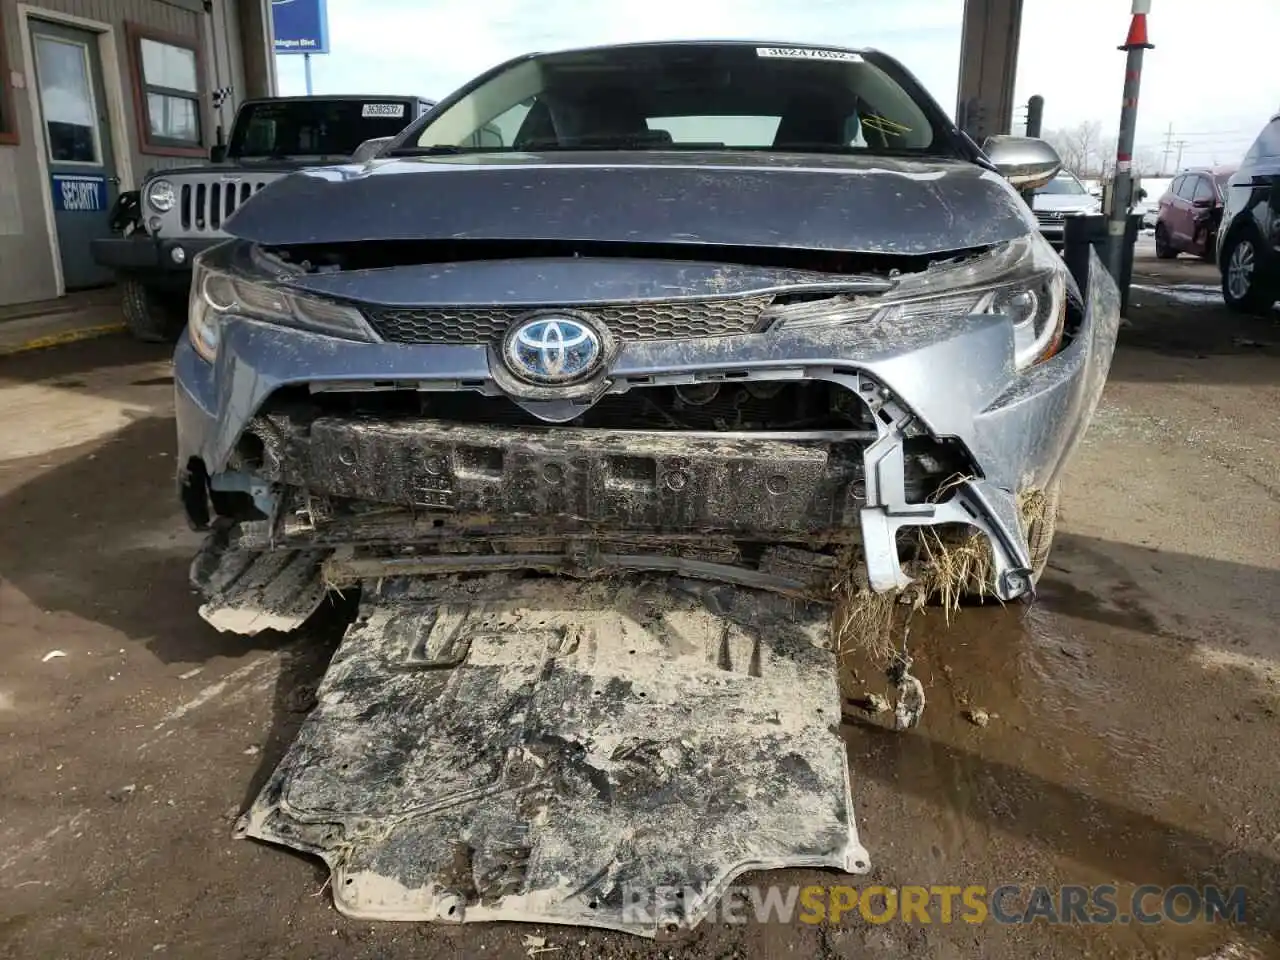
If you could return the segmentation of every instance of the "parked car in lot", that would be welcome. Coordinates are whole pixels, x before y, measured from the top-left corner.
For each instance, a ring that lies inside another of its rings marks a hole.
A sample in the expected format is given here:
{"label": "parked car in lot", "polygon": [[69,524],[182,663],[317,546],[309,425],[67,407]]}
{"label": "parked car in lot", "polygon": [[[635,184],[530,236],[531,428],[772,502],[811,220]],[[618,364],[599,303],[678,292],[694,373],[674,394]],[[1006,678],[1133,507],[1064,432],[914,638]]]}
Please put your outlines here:
{"label": "parked car in lot", "polygon": [[[877,592],[905,588],[898,544],[940,523],[981,531],[994,556],[990,589],[1005,599],[1026,593],[1046,561],[1053,510],[1020,527],[1029,491],[1050,497],[1099,397],[1118,329],[1118,292],[1103,268],[1080,290],[1016,189],[1048,183],[1061,164],[1043,141],[1000,137],[977,149],[898,62],[879,52],[721,42],[630,45],[521,57],[472,81],[364,163],[294,172],[240,210],[226,229],[236,239],[198,255],[188,335],[176,349],[180,480],[192,522],[291,516],[305,497],[308,529],[290,524],[313,547],[366,542],[372,551],[420,537],[423,511],[438,513],[423,550],[449,546],[452,568],[491,566],[497,518],[563,558],[605,535],[629,569],[668,567],[693,541],[725,547],[703,569],[733,582],[781,583],[761,573],[760,549],[802,542],[816,577],[845,541],[858,541]],[[498,132],[499,145],[475,146],[482,124]]]}
{"label": "parked car in lot", "polygon": [[[712,808],[720,743],[755,758],[715,715],[778,716],[774,695],[714,681],[716,707],[686,710],[703,673],[702,636],[746,639],[753,676],[778,670],[775,641],[803,656],[805,678],[835,667],[815,654],[868,640],[859,618],[799,613],[838,597],[892,611],[896,598],[985,593],[1007,600],[1030,594],[1049,557],[1060,479],[1100,399],[1119,327],[1119,291],[1095,256],[1082,290],[1018,193],[1050,181],[1061,163],[1046,142],[997,136],[978,148],[896,60],[871,50],[722,42],[635,44],[519,57],[476,78],[365,161],[293,172],[243,206],[225,227],[234,239],[197,255],[188,331],[174,352],[179,485],[188,520],[213,532],[192,570],[210,620],[239,631],[299,626],[333,588],[359,590],[364,604],[298,747],[242,821],[242,833],[319,853],[332,866],[337,909],[357,917],[560,920],[631,929],[623,889],[721,890],[748,864],[868,866],[843,807],[833,828],[777,854],[745,847],[717,815],[750,832],[776,801],[780,753],[804,733],[765,734],[762,758],[729,773],[743,801],[675,827],[679,855],[661,852],[650,793]],[[631,716],[646,716],[643,744],[604,748],[599,789],[580,774],[590,729],[628,730]],[[586,851],[526,825],[533,819],[637,832]],[[835,800],[786,807],[787,830],[848,793],[841,743]],[[526,796],[574,804],[550,815],[495,782],[507,773]],[[770,622],[741,604],[779,600],[786,613]],[[434,718],[421,741],[394,732],[419,727],[429,690]],[[408,809],[447,811],[400,834]],[[693,588],[708,595],[690,618],[676,596]],[[790,683],[807,719],[827,709]],[[693,830],[712,836],[710,853],[687,854]],[[624,621],[672,638],[650,647]],[[802,781],[811,792],[826,783],[804,759]],[[477,866],[456,866],[459,829]],[[531,607],[513,591],[533,587],[549,606]],[[565,584],[595,580],[602,588],[572,596]],[[543,716],[571,717],[569,740]],[[470,656],[471,681],[449,673]]]}
{"label": "parked car in lot", "polygon": [[1280,299],[1280,117],[1279,113],[1264,128],[1245,155],[1239,169],[1228,179],[1216,254],[1222,277],[1224,299],[1230,308],[1253,313],[1266,310]]}
{"label": "parked car in lot", "polygon": [[1071,216],[1096,214],[1101,212],[1101,200],[1070,171],[1062,170],[1049,182],[1035,191],[1032,196],[1032,207],[1042,233],[1058,251],[1064,246],[1066,219]]}
{"label": "parked car in lot", "polygon": [[1214,259],[1219,225],[1222,218],[1224,188],[1233,171],[1228,167],[1186,171],[1174,178],[1160,200],[1155,229],[1156,255],[1162,259],[1172,259],[1183,251],[1208,260]]}
{"label": "parked car in lot", "polygon": [[398,95],[354,97],[344,96],[264,98],[244,101],[235,115],[227,145],[215,145],[210,152],[211,164],[151,171],[137,191],[122,193],[110,215],[115,236],[92,241],[91,252],[96,263],[113,269],[121,288],[124,317],[132,333],[142,340],[162,342],[175,339],[185,323],[193,255],[227,238],[222,223],[262,188],[302,166],[349,160],[354,150],[366,139],[396,134],[433,105],[420,97]]}

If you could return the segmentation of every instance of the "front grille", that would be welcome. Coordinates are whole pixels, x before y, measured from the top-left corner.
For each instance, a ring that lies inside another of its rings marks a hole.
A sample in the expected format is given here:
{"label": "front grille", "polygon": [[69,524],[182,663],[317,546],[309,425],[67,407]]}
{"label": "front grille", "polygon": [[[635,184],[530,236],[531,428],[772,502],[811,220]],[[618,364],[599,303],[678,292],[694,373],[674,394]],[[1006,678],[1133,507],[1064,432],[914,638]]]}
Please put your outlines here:
{"label": "front grille", "polygon": [[241,205],[267,185],[261,181],[246,181],[224,182],[220,179],[214,181],[182,183],[180,194],[181,223],[184,231],[199,233],[220,231],[223,223]]}
{"label": "front grille", "polygon": [[[618,339],[624,341],[678,339],[727,336],[757,332],[761,326],[763,310],[773,301],[771,296],[704,301],[673,301],[606,305],[582,311],[602,324]],[[528,307],[478,308],[381,308],[368,311],[369,320],[385,341],[412,344],[479,344],[497,341],[515,320],[539,308]]]}
{"label": "front grille", "polygon": [[1064,221],[1065,215],[1062,211],[1036,211],[1036,217],[1038,222],[1043,225],[1056,225],[1060,224]]}

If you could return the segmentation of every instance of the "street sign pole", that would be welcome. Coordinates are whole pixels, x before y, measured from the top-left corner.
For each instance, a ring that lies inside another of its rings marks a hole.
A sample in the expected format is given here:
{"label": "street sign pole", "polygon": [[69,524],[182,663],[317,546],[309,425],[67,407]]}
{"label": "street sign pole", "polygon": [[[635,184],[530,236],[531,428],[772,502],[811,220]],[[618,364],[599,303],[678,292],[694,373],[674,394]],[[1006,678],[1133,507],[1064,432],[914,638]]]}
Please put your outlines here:
{"label": "street sign pole", "polygon": [[328,54],[329,50],[326,0],[271,0],[273,43],[273,49],[277,55],[302,55],[304,66],[305,89],[307,97],[313,95],[312,54]]}
{"label": "street sign pole", "polygon": [[1131,23],[1126,42],[1117,49],[1128,51],[1115,167],[1108,214],[1108,268],[1118,284],[1123,273],[1127,227],[1133,191],[1132,159],[1143,57],[1145,50],[1152,47],[1147,38],[1146,16],[1150,8],[1150,0],[1133,0]]}

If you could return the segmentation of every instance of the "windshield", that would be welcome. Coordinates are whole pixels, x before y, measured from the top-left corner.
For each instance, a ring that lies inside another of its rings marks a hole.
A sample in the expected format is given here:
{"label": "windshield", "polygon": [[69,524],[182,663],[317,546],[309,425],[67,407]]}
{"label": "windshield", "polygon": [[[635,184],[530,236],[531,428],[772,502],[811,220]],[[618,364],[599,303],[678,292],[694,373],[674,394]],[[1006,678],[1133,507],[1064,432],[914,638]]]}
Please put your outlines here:
{"label": "windshield", "polygon": [[1059,174],[1047,184],[1036,190],[1036,194],[1047,195],[1086,195],[1088,192],[1084,186],[1070,174]]}
{"label": "windshield", "polygon": [[397,136],[414,117],[408,102],[388,100],[325,100],[311,99],[246,104],[237,116],[228,148],[228,156],[240,158],[275,158],[297,156],[326,156],[347,157],[366,139]]}
{"label": "windshield", "polygon": [[930,109],[918,102],[888,71],[851,51],[762,47],[746,44],[657,44],[561,53],[524,59],[490,77],[432,120],[395,153],[474,151],[551,151],[581,149],[648,150],[780,150],[800,152],[870,152],[922,154],[938,149],[951,155],[950,139],[933,128]]}

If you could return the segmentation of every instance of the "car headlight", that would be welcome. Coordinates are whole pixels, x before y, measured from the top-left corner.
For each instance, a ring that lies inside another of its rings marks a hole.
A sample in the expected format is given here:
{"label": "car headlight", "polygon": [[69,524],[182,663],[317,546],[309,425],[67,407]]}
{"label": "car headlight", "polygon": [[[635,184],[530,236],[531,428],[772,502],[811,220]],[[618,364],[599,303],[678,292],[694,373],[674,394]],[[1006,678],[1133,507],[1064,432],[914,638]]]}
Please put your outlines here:
{"label": "car headlight", "polygon": [[840,297],[771,307],[767,314],[775,329],[823,328],[846,324],[864,324],[908,327],[928,323],[942,325],[971,315],[1003,315],[1013,325],[1015,364],[1020,370],[1052,357],[1061,341],[1066,316],[1066,266],[1038,232],[997,246],[978,256],[937,263],[920,272],[902,276],[893,290],[880,295]]}
{"label": "car headlight", "polygon": [[371,342],[377,340],[360,311],[354,307],[291,291],[271,281],[253,279],[204,265],[202,253],[194,262],[189,307],[188,337],[195,351],[209,361],[215,360],[220,344],[222,327],[225,317],[230,314],[274,323],[354,341]]}
{"label": "car headlight", "polygon": [[146,188],[146,201],[151,208],[158,212],[163,213],[172,209],[176,202],[176,195],[173,183],[165,179],[157,179],[150,182]]}

